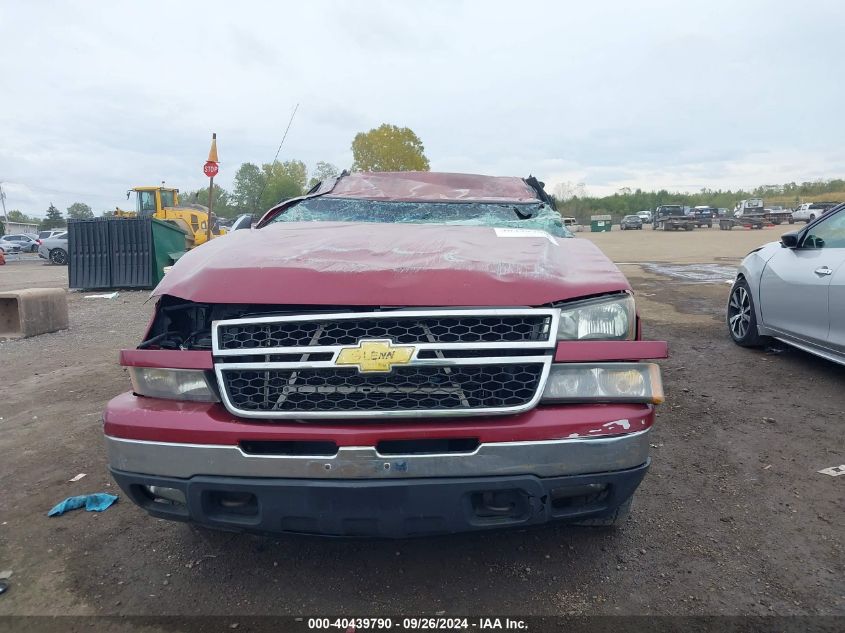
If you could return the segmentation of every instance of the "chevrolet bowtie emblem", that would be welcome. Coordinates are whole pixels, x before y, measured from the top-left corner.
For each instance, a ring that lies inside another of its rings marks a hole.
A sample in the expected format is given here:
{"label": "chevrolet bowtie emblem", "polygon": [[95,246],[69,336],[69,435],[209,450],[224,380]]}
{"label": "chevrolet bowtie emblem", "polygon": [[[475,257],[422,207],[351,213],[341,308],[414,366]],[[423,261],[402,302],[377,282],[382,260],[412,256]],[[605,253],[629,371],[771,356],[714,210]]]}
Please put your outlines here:
{"label": "chevrolet bowtie emblem", "polygon": [[336,359],[335,365],[357,365],[359,372],[391,372],[393,365],[406,365],[410,362],[415,350],[415,346],[394,346],[390,340],[363,340],[355,347],[346,347],[341,350]]}

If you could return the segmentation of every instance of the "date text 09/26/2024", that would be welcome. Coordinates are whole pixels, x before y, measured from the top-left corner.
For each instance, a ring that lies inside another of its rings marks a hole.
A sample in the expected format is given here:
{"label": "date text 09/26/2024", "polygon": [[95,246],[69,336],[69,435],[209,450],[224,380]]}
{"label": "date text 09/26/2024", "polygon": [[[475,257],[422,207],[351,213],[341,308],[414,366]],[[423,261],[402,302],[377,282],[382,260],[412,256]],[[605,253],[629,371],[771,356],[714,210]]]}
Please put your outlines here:
{"label": "date text 09/26/2024", "polygon": [[405,617],[401,619],[356,617],[358,618],[308,618],[307,623],[308,630],[332,630],[355,631],[371,630],[375,631],[400,630],[408,631],[417,630],[527,630],[528,626],[524,619],[514,618],[480,617],[479,618],[445,617]]}

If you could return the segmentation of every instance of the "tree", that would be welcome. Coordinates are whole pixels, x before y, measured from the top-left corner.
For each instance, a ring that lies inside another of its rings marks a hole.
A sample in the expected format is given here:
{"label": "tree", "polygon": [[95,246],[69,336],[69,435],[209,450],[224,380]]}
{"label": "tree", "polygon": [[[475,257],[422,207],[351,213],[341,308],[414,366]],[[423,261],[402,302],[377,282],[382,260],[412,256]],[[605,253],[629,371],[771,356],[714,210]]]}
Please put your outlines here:
{"label": "tree", "polygon": [[569,181],[565,181],[557,184],[554,189],[553,194],[556,200],[559,201],[564,202],[577,197],[583,197],[585,193],[585,183],[574,183]]}
{"label": "tree", "polygon": [[307,172],[305,164],[301,161],[293,160],[283,162],[267,163],[261,166],[265,181],[263,192],[259,201],[259,214],[283,201],[303,195],[306,186]]}
{"label": "tree", "polygon": [[9,222],[20,223],[31,223],[38,224],[40,220],[37,218],[32,217],[25,214],[18,210],[14,209],[8,211],[8,216]]}
{"label": "tree", "polygon": [[58,209],[51,203],[46,213],[46,218],[41,222],[41,230],[51,229],[65,226],[65,221],[60,210]]}
{"label": "tree", "polygon": [[340,172],[336,166],[328,162],[318,161],[315,166],[308,184],[308,188],[309,190],[322,181],[337,177]]}
{"label": "tree", "polygon": [[401,128],[388,124],[383,124],[379,127],[356,135],[352,143],[353,161],[353,169],[365,171],[428,171],[430,167],[429,162],[424,153],[424,146],[419,138],[409,127]]}
{"label": "tree", "polygon": [[231,201],[237,215],[248,213],[260,213],[259,204],[262,191],[266,179],[261,170],[257,165],[250,163],[243,163],[239,168],[234,177]]}
{"label": "tree", "polygon": [[86,204],[78,202],[75,202],[67,208],[67,217],[73,219],[90,219],[94,217],[91,207]]}

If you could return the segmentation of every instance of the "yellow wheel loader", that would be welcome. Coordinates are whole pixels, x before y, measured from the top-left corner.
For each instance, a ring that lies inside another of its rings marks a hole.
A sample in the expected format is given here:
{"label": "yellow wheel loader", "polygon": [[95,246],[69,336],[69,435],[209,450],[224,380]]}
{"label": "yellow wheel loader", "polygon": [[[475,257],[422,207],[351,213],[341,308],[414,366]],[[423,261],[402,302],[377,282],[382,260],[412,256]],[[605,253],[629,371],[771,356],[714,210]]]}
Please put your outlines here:
{"label": "yellow wheel loader", "polygon": [[[208,233],[209,211],[207,207],[198,204],[180,205],[178,189],[161,186],[157,187],[135,187],[127,191],[127,200],[134,191],[136,198],[135,211],[115,210],[114,217],[150,217],[171,223],[179,227],[186,235],[186,250],[202,244],[208,240]],[[216,216],[211,214],[211,239],[226,233],[225,229],[220,228]]]}

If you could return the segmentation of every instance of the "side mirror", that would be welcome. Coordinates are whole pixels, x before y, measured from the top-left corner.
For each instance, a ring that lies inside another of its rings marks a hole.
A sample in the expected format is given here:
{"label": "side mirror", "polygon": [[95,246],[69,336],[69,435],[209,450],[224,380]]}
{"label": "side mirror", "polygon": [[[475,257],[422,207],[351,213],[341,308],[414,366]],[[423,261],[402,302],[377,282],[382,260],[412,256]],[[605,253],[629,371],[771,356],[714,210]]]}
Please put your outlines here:
{"label": "side mirror", "polygon": [[251,228],[253,217],[251,214],[244,214],[236,219],[230,228],[230,231],[232,231]]}
{"label": "side mirror", "polygon": [[790,248],[798,248],[799,238],[800,232],[791,232],[782,235],[780,240],[783,247]]}

